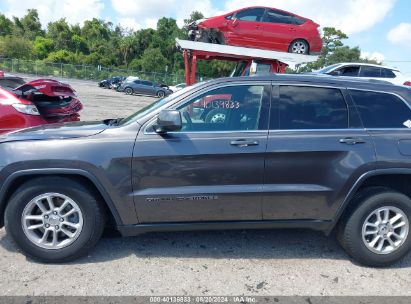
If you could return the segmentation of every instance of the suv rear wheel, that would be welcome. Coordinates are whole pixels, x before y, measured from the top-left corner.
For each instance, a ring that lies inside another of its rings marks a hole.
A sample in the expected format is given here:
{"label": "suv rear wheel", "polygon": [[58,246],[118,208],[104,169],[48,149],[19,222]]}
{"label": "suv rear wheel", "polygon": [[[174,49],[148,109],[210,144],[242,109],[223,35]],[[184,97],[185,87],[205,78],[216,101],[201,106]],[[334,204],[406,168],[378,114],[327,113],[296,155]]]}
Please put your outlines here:
{"label": "suv rear wheel", "polygon": [[338,234],[341,245],[345,248],[349,255],[365,265],[377,267],[384,267],[396,262],[406,255],[411,247],[411,237],[409,232],[411,216],[411,199],[407,196],[391,189],[377,187],[379,188],[368,188],[357,195],[354,203],[358,207],[341,221]]}
{"label": "suv rear wheel", "polygon": [[47,177],[40,179],[34,179],[20,186],[10,200],[6,208],[5,217],[5,223],[6,229],[20,248],[28,255],[44,262],[68,262],[86,254],[97,243],[103,231],[104,223],[104,214],[95,196],[79,183],[71,179],[56,177]]}

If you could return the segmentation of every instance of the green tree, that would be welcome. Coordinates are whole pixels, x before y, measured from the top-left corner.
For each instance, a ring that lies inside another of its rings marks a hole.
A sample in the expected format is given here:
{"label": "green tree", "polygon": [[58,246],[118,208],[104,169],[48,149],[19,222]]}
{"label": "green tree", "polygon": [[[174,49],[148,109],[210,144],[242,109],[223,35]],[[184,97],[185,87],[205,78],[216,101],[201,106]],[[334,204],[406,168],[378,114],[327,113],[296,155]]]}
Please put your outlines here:
{"label": "green tree", "polygon": [[144,71],[164,72],[167,64],[167,60],[163,55],[160,49],[158,48],[149,48],[145,50],[141,59],[141,66]]}
{"label": "green tree", "polygon": [[54,41],[56,51],[57,50],[73,50],[74,48],[72,38],[72,33],[70,27],[67,22],[65,18],[63,18],[59,20],[54,22],[50,22],[47,27],[47,32],[46,37]]}
{"label": "green tree", "polygon": [[36,9],[28,9],[26,15],[19,19],[18,17],[13,17],[15,34],[22,36],[30,40],[34,40],[38,36],[44,36],[44,31],[42,30],[42,26]]}
{"label": "green tree", "polygon": [[28,59],[31,57],[32,43],[26,39],[21,37],[15,36],[6,36],[4,37],[0,37],[0,57],[10,58],[23,59]]}
{"label": "green tree", "polygon": [[76,55],[73,53],[69,51],[65,50],[57,50],[59,51],[55,51],[51,52],[45,60],[46,62],[61,63],[72,63],[76,61]]}
{"label": "green tree", "polygon": [[11,35],[13,31],[13,22],[4,15],[0,13],[0,36],[4,36]]}
{"label": "green tree", "polygon": [[43,37],[37,36],[33,44],[33,55],[38,59],[43,59],[47,58],[48,54],[54,50],[54,42],[52,39]]}

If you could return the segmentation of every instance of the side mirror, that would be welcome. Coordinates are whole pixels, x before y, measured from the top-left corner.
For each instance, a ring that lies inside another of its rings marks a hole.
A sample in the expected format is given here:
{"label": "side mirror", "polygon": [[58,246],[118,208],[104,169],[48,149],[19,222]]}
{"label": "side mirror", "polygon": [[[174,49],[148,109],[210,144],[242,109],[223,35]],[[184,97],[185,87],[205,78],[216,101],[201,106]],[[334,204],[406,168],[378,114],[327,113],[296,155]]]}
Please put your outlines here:
{"label": "side mirror", "polygon": [[157,119],[157,123],[153,126],[155,132],[159,134],[164,134],[168,132],[178,131],[182,129],[182,121],[181,114],[179,111],[175,110],[162,110],[159,114]]}
{"label": "side mirror", "polygon": [[235,27],[239,24],[239,20],[236,18],[234,18],[232,22],[232,26]]}

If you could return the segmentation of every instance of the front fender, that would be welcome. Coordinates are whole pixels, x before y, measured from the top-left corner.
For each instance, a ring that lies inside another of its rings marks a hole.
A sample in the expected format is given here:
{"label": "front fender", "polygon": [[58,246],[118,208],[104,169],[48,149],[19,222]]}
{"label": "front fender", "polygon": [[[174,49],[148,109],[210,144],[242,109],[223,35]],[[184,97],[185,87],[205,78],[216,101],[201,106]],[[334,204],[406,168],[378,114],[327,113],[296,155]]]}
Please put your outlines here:
{"label": "front fender", "polygon": [[4,213],[7,202],[6,199],[10,189],[17,180],[22,177],[26,177],[31,176],[35,177],[43,175],[56,175],[79,176],[86,178],[94,185],[101,195],[114,218],[117,226],[122,225],[123,221],[120,216],[116,207],[111,197],[105,188],[100,180],[96,178],[93,174],[85,170],[80,169],[62,168],[48,168],[44,169],[28,169],[16,171],[8,175],[8,176],[4,181],[0,189],[0,228],[4,226]]}

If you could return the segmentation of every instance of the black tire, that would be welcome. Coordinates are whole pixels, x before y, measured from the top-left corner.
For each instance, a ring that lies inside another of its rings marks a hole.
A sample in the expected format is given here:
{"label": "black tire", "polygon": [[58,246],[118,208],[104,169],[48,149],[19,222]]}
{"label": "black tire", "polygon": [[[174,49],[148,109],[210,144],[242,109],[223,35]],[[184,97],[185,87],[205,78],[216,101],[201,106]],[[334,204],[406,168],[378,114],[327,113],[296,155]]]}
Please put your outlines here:
{"label": "black tire", "polygon": [[292,42],[291,43],[288,50],[289,53],[300,54],[304,55],[308,55],[310,52],[310,48],[309,43],[305,40],[301,39],[297,39]]}
{"label": "black tire", "polygon": [[164,98],[166,94],[164,91],[160,90],[161,91],[158,91],[156,95],[157,95],[158,98]]}
{"label": "black tire", "polygon": [[385,254],[375,253],[365,245],[362,235],[362,228],[367,218],[373,211],[383,207],[392,207],[397,208],[403,212],[408,219],[408,223],[411,218],[411,199],[407,196],[401,193],[391,189],[382,187],[370,187],[362,191],[355,196],[352,202],[352,206],[358,206],[347,213],[341,220],[337,231],[338,239],[341,245],[349,255],[363,265],[374,267],[387,267],[400,260],[408,253],[411,248],[411,236],[408,234],[403,243],[393,252]]}
{"label": "black tire", "polygon": [[128,95],[132,95],[134,92],[132,88],[128,87],[124,89],[125,94]]}
{"label": "black tire", "polygon": [[[11,197],[5,211],[5,225],[8,236],[10,235],[19,248],[28,256],[45,263],[62,263],[74,260],[88,253],[96,244],[100,238],[104,230],[105,216],[101,203],[97,201],[96,196],[82,185],[78,182],[69,178],[57,177],[44,177],[40,178],[36,178],[25,183],[18,188]],[[58,249],[45,249],[33,243],[26,235],[23,230],[22,221],[23,210],[32,199],[40,195],[52,192],[59,193],[71,198],[78,205],[81,210],[83,218],[83,225],[81,231],[75,241],[65,247]]]}

